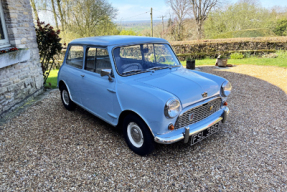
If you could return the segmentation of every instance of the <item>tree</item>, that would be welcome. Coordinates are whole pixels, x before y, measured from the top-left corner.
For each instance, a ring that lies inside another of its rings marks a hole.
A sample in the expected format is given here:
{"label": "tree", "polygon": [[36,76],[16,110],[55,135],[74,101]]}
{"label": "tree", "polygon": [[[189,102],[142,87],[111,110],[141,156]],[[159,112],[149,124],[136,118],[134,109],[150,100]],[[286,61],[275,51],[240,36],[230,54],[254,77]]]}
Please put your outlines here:
{"label": "tree", "polygon": [[277,21],[275,26],[274,30],[273,30],[275,34],[279,36],[283,36],[287,35],[287,19],[281,19]]}
{"label": "tree", "polygon": [[55,9],[54,0],[51,0],[51,2],[53,10],[54,17],[57,30],[58,28],[59,30],[57,18],[57,14]]}
{"label": "tree", "polygon": [[206,20],[209,13],[216,5],[220,3],[220,0],[189,0],[192,7],[193,15],[196,21],[197,26],[198,38],[199,39],[203,38],[202,37],[202,26],[204,21]]}
{"label": "tree", "polygon": [[178,22],[177,39],[178,41],[183,40],[183,33],[182,35],[183,29],[183,23],[184,19],[189,12],[190,10],[190,5],[188,1],[189,0],[166,0],[166,2],[171,8],[173,12],[176,16],[177,24]]}
{"label": "tree", "polygon": [[239,35],[232,36],[232,34],[239,34],[240,31],[244,31],[244,37],[248,37],[248,32],[252,37],[252,35],[256,29],[258,34],[262,34],[271,35],[272,31],[268,29],[270,25],[270,22],[273,22],[274,18],[270,16],[270,14],[268,10],[256,4],[252,3],[251,4],[244,2],[237,3],[227,6],[225,9],[212,11],[209,15],[204,24],[204,31],[206,38],[215,38],[222,35],[219,34],[229,33],[231,36],[225,36],[228,37],[239,37]]}
{"label": "tree", "polygon": [[[114,28],[115,26],[111,20],[114,19],[117,13],[117,10],[104,0],[73,0],[75,1],[69,1],[69,5],[65,7],[70,9],[69,15],[66,11],[66,17],[65,22],[63,22],[69,30],[70,31],[77,33],[82,37],[89,36],[101,35],[101,33],[109,32],[107,31],[111,28]],[[56,0],[59,1],[61,0]]]}
{"label": "tree", "polygon": [[116,24],[112,22],[112,18],[113,20],[117,14],[117,10],[110,5],[106,0],[30,0],[37,2],[36,6],[37,4],[38,10],[43,10],[51,12],[54,16],[55,24],[57,28],[61,29],[61,35],[63,43],[65,43],[73,39],[78,38],[89,36],[110,35],[119,34],[120,32],[117,28]]}
{"label": "tree", "polygon": [[38,18],[38,14],[35,2],[34,0],[30,0],[31,5],[34,13],[35,19],[38,20],[39,16]]}
{"label": "tree", "polygon": [[[62,28],[62,32],[65,33],[65,22],[64,18],[63,13],[60,2],[62,0],[55,0],[57,1],[58,11],[60,15],[60,19]],[[68,2],[67,0],[66,2]],[[65,42],[65,39],[64,40]]]}

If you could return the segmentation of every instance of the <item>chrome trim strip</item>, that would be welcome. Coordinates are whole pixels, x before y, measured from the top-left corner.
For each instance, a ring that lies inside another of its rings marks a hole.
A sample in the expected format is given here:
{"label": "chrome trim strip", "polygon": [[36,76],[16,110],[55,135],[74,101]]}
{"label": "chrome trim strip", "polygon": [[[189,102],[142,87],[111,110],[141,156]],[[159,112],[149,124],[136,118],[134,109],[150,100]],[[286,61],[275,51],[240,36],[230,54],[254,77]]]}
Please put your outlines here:
{"label": "chrome trim strip", "polygon": [[[155,137],[154,136],[154,141],[161,144],[171,144],[179,141],[183,139],[186,141],[190,136],[206,129],[223,120],[222,114],[223,115],[224,113],[228,114],[229,112],[229,111],[228,107],[225,107],[221,116],[217,117],[212,120],[197,127],[193,128],[194,125],[191,125],[184,128],[185,129],[181,128],[180,129],[185,131],[181,133],[176,135],[170,135],[170,133],[167,137],[167,134],[159,135]],[[189,128],[189,134],[185,134],[186,130],[188,130]]]}

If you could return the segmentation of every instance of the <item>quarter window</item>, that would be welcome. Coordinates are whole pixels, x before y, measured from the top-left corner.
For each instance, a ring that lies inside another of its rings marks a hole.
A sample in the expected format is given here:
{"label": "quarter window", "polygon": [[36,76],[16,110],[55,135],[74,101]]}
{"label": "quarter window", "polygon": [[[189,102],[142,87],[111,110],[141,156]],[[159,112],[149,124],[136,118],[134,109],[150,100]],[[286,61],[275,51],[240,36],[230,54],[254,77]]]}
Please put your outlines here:
{"label": "quarter window", "polygon": [[83,48],[82,46],[71,46],[70,48],[66,62],[69,65],[77,68],[82,69],[83,61],[83,57],[84,53]]}
{"label": "quarter window", "polygon": [[112,69],[109,57],[109,55],[106,49],[102,48],[97,48],[89,47],[87,50],[87,54],[85,69],[92,72],[100,73],[102,69]]}

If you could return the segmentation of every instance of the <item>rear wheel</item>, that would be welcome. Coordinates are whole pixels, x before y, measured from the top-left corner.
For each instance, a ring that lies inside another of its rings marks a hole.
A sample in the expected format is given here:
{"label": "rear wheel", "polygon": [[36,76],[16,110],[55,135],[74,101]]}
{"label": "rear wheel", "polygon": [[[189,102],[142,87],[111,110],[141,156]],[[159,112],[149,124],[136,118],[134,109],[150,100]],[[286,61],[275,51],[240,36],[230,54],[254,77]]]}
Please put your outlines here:
{"label": "rear wheel", "polygon": [[150,154],[154,149],[154,140],[152,135],[150,131],[147,126],[142,119],[137,116],[133,114],[130,114],[125,117],[123,124],[123,129],[124,135],[126,142],[131,150],[137,154],[142,156]]}
{"label": "rear wheel", "polygon": [[63,104],[66,109],[70,111],[74,110],[76,106],[74,102],[70,99],[70,96],[68,91],[65,85],[63,85],[60,90],[61,92],[61,99]]}

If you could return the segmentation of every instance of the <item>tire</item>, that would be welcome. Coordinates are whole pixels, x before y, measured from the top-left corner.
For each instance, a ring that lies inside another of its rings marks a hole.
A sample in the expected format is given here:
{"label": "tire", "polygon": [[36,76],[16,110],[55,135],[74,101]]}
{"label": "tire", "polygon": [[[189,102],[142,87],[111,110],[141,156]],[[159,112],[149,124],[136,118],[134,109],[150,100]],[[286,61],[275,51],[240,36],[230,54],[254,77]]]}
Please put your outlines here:
{"label": "tire", "polygon": [[137,154],[143,156],[150,154],[154,149],[154,138],[149,129],[143,120],[137,116],[133,114],[128,114],[125,118],[123,122],[123,131],[125,139],[126,142],[130,149]]}
{"label": "tire", "polygon": [[76,106],[76,105],[70,98],[69,92],[68,91],[66,87],[66,86],[63,85],[60,90],[61,92],[61,99],[64,106],[67,110],[71,111],[75,110]]}

